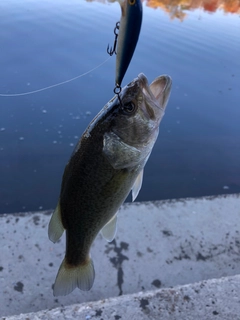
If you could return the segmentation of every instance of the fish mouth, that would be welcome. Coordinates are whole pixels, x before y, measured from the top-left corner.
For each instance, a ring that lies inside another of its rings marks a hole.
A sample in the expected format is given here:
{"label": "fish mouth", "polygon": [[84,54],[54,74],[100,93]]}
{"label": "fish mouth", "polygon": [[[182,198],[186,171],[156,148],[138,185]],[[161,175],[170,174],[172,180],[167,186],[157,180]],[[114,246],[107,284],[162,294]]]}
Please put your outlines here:
{"label": "fish mouth", "polygon": [[148,87],[148,81],[146,77],[143,73],[140,73],[134,80],[130,82],[127,86],[129,88],[133,87],[137,85],[142,89],[145,87]]}
{"label": "fish mouth", "polygon": [[[152,97],[156,97],[151,90],[146,76],[142,73],[140,73],[136,78],[127,85],[128,88],[135,87],[133,86],[139,85],[140,88],[146,92]],[[160,94],[164,91],[170,91],[172,82],[171,77],[167,75],[162,75],[158,77],[152,82],[154,83],[158,81],[161,86],[161,91],[157,93]]]}
{"label": "fish mouth", "polygon": [[147,78],[143,73],[141,73],[122,90],[122,95],[130,89],[131,93],[131,96],[134,95],[139,97],[139,101],[145,100],[147,106],[151,107],[151,109],[156,110],[150,112],[149,116],[153,119],[154,115],[158,117],[158,115],[164,113],[166,107],[170,96],[171,91],[172,81],[171,77],[167,75],[162,75],[155,78],[153,82],[149,85]]}
{"label": "fish mouth", "polygon": [[154,96],[151,91],[149,87],[148,81],[146,77],[143,73],[140,73],[137,77],[130,82],[126,87],[132,91],[130,92],[132,92],[137,95],[138,94],[142,91],[143,93],[149,95],[153,100]]}
{"label": "fish mouth", "polygon": [[149,85],[146,77],[143,73],[139,73],[138,78],[139,85],[145,95],[149,97],[151,100],[156,102],[154,105],[162,110],[165,110],[170,94],[171,91],[172,81],[171,77],[167,75],[162,75],[158,77]]}
{"label": "fish mouth", "polygon": [[152,98],[154,98],[154,96],[150,89],[148,81],[146,77],[143,73],[140,73],[137,78],[137,82],[138,81],[140,87],[144,93],[145,94],[149,95]]}
{"label": "fish mouth", "polygon": [[[138,76],[139,84],[142,90],[153,98],[157,98],[157,96],[162,94],[162,93],[166,91],[169,92],[171,88],[172,81],[170,77],[167,75],[162,75],[158,77],[154,80],[150,86],[149,87],[148,81],[146,77],[143,73],[140,73]],[[158,92],[152,91],[150,87],[151,87],[153,83],[155,83],[158,82],[159,89]]]}
{"label": "fish mouth", "polygon": [[147,86],[148,86],[148,81],[146,76],[142,73],[140,73],[137,77],[137,78],[140,82],[142,85]]}

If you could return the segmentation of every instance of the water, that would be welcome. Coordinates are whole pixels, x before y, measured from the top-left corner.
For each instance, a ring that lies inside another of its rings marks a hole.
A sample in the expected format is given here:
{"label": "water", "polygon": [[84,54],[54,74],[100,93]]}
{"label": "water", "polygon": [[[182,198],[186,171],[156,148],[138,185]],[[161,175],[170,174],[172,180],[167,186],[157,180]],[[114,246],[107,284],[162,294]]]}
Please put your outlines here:
{"label": "water", "polygon": [[[160,74],[168,73],[173,79],[172,93],[165,116],[161,124],[159,137],[145,170],[143,186],[137,200],[142,201],[240,192],[240,59],[240,14],[229,14],[217,9],[215,13],[206,12],[199,8],[189,11],[166,7],[165,10],[149,8],[151,1],[144,8],[142,31],[136,51],[122,85],[127,84],[141,72],[145,73],[150,82]],[[92,118],[113,95],[115,64],[114,56],[102,66],[76,81],[45,91],[30,95],[17,97],[0,97],[0,213],[54,208],[58,198],[63,170],[78,139]],[[17,93],[35,90],[72,78],[97,66],[108,58],[106,51],[107,43],[113,44],[113,29],[120,16],[120,8],[118,3],[111,4],[96,2],[74,1],[2,0],[0,4],[0,62],[1,68],[0,93]],[[173,18],[173,13],[181,18]]]}

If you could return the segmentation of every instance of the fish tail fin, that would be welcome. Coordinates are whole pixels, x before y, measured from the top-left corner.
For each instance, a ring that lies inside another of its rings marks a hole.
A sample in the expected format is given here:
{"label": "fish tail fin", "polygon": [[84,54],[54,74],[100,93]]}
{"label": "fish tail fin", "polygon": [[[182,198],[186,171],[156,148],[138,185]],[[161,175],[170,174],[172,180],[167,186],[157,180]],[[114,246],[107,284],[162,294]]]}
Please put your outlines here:
{"label": "fish tail fin", "polygon": [[87,291],[91,289],[94,281],[95,276],[95,272],[93,262],[89,256],[84,264],[80,264],[77,266],[72,266],[67,263],[65,257],[59,269],[55,282],[53,292],[54,296],[64,296],[70,293],[77,287],[83,291]]}

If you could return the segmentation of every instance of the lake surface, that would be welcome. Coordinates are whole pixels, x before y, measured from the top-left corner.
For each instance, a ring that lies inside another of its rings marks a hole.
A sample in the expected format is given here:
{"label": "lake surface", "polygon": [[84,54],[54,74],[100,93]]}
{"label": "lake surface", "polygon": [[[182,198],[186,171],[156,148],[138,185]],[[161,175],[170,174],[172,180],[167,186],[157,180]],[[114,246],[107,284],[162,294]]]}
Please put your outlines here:
{"label": "lake surface", "polygon": [[[136,201],[157,200],[184,197],[191,197],[240,192],[240,24],[239,7],[228,8],[226,3],[219,10],[214,3],[195,4],[180,6],[153,0],[143,4],[143,23],[138,45],[131,63],[122,84],[127,84],[141,72],[145,73],[150,82],[160,74],[169,74],[173,80],[172,94],[164,117],[161,123],[159,137],[145,169],[143,187]],[[113,96],[115,73],[115,57],[113,56],[97,69],[74,81],[35,94],[11,97],[0,97],[0,213],[4,213],[54,208],[57,202],[63,171],[76,143],[92,118]],[[64,81],[85,73],[103,63],[108,57],[106,50],[108,44],[113,45],[113,30],[116,22],[120,20],[120,7],[118,3],[87,2],[82,0],[36,1],[0,0],[0,64],[1,68],[0,93],[11,94],[32,91]],[[237,13],[228,13],[223,11],[231,11]]]}

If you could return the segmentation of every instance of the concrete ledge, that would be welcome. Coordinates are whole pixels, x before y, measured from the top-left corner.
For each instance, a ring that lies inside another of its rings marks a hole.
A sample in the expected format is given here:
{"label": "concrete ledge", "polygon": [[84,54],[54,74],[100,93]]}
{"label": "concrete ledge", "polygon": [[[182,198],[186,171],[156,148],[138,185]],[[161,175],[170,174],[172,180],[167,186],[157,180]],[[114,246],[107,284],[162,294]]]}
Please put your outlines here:
{"label": "concrete ledge", "polygon": [[[92,257],[94,261],[96,273],[96,279],[92,290],[88,292],[77,290],[65,297],[54,298],[52,294],[52,288],[58,268],[64,256],[65,244],[64,237],[55,245],[48,240],[47,233],[47,227],[50,217],[49,212],[0,215],[0,241],[1,245],[0,254],[0,317],[49,309],[70,305],[100,300],[99,305],[103,299],[115,297],[126,294],[134,294],[143,291],[139,296],[135,295],[130,303],[140,302],[146,291],[173,287],[173,291],[163,290],[163,296],[170,297],[172,292],[179,292],[176,286],[194,283],[205,280],[240,274],[240,194],[204,198],[127,204],[120,209],[117,237],[112,243],[107,243],[99,234],[92,248]],[[225,296],[225,306],[231,306],[237,297],[232,301],[231,289],[227,285],[235,286],[240,294],[238,282],[234,285],[235,277],[208,283]],[[190,306],[195,297],[199,297],[192,286],[185,287],[192,291],[192,295],[184,293],[189,296],[190,300],[183,303]],[[207,298],[217,293],[208,291],[204,304]],[[168,310],[169,305],[162,306],[158,300],[162,310]],[[154,297],[158,293],[154,292],[146,294]],[[125,301],[125,297],[120,297],[118,301]],[[116,300],[111,299],[112,303],[117,304]],[[226,282],[226,287],[220,287]],[[240,306],[237,312],[240,316]]]}
{"label": "concrete ledge", "polygon": [[46,310],[35,313],[31,313],[3,318],[1,320],[24,320],[28,319],[35,320],[67,320],[73,319],[120,320],[180,320],[197,320],[195,319],[214,320],[240,320],[240,276],[228,277],[216,280],[210,280],[183,286],[178,286],[173,289],[163,289],[135,294],[122,296],[94,302],[80,304],[76,304],[66,307],[57,308],[52,310]]}

